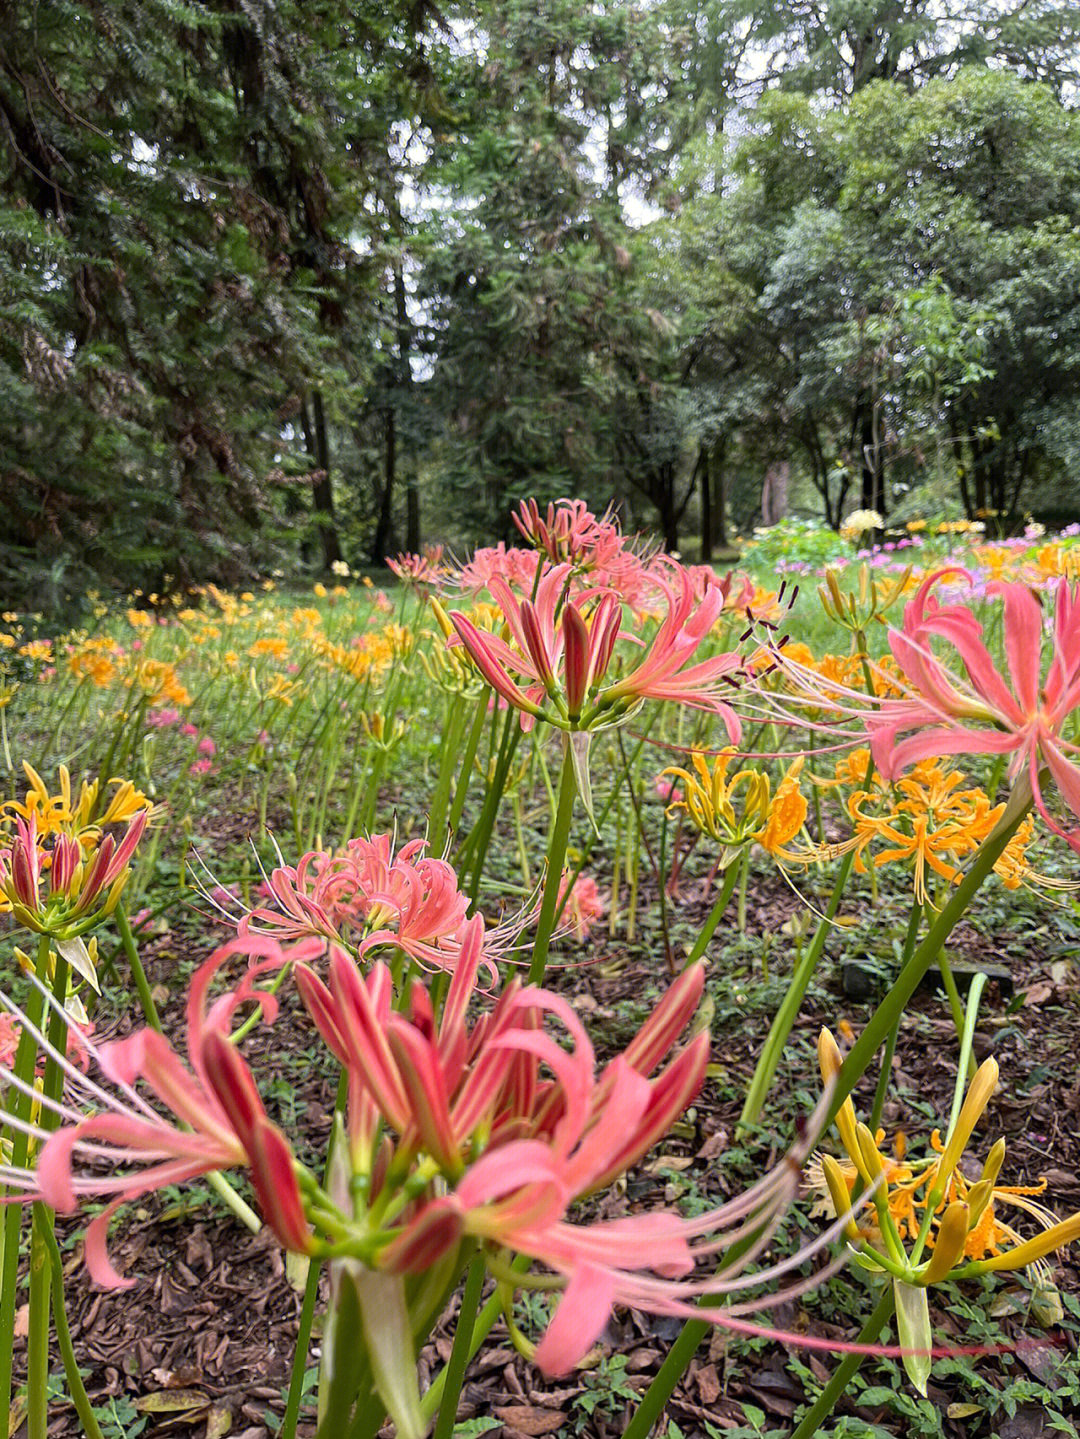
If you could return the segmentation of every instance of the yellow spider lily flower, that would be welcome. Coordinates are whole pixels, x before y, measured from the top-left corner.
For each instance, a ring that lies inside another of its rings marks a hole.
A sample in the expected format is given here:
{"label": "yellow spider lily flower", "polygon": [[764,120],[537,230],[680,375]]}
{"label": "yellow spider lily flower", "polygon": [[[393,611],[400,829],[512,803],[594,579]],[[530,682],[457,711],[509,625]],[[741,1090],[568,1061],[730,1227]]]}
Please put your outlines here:
{"label": "yellow spider lily flower", "polygon": [[938,1228],[933,1254],[921,1277],[922,1285],[928,1286],[945,1281],[964,1255],[970,1220],[969,1206],[962,1201],[956,1201],[948,1206]]}
{"label": "yellow spider lily flower", "polygon": [[1071,892],[1080,889],[1080,881],[1057,878],[1038,873],[1028,862],[1026,852],[1033,840],[1036,829],[1036,816],[1030,813],[1023,821],[994,865],[994,870],[1006,890],[1014,891],[1022,886],[1062,892]]}
{"label": "yellow spider lily flower", "polygon": [[928,878],[934,873],[948,884],[958,882],[961,872],[957,862],[973,852],[993,829],[1004,810],[1004,805],[993,806],[982,788],[960,788],[966,780],[962,771],[944,768],[937,760],[922,760],[898,783],[889,787],[876,776],[866,788],[867,751],[856,751],[837,766],[836,779],[823,781],[827,787],[857,783],[846,803],[854,832],[840,844],[816,846],[789,857],[795,862],[808,864],[854,851],[856,873],[898,862],[911,870],[914,894],[920,904],[929,903]]}
{"label": "yellow spider lily flower", "polygon": [[[884,1130],[873,1134],[858,1119],[849,1097],[835,1120],[845,1154],[841,1159],[818,1155],[808,1168],[811,1185],[822,1194],[831,1213],[843,1214],[856,1190],[877,1186],[868,1223],[850,1223],[844,1232],[866,1268],[887,1271],[906,1285],[920,1287],[994,1271],[1027,1268],[1035,1284],[1045,1288],[1052,1283],[1046,1256],[1080,1237],[1080,1212],[1062,1221],[1035,1199],[1046,1191],[1046,1180],[1031,1186],[1011,1186],[998,1183],[1006,1152],[1005,1140],[999,1138],[988,1152],[979,1180],[972,1182],[964,1174],[961,1159],[997,1085],[998,1066],[992,1058],[983,1062],[971,1083],[951,1136],[944,1144],[937,1129],[932,1132],[926,1158],[912,1159],[904,1135],[899,1135],[892,1157],[883,1151]],[[830,1031],[823,1029],[818,1040],[818,1057],[823,1080],[828,1084],[838,1072],[843,1057]],[[1018,1208],[1037,1222],[1045,1232],[1031,1239],[1023,1237],[1000,1213],[1004,1207]],[[908,1255],[903,1246],[906,1242],[915,1246]]]}
{"label": "yellow spider lily flower", "polygon": [[882,620],[885,614],[905,592],[912,573],[911,566],[890,581],[872,577],[869,566],[864,562],[859,568],[856,578],[856,588],[853,592],[841,590],[836,570],[826,570],[825,582],[818,590],[819,600],[828,617],[854,634],[863,633],[872,622]]}
{"label": "yellow spider lily flower", "polygon": [[807,804],[799,786],[804,757],[800,755],[786,771],[773,796],[768,775],[751,767],[742,769],[729,778],[728,769],[737,752],[729,746],[717,753],[710,768],[704,755],[695,751],[690,757],[695,773],[679,767],[666,768],[661,774],[682,780],[682,797],[671,802],[668,810],[683,810],[702,833],[735,851],[752,842],[760,843],[773,857],[786,858],[786,847],[802,828],[807,814]]}
{"label": "yellow spider lily flower", "polygon": [[778,787],[775,797],[769,805],[766,824],[752,837],[774,856],[783,858],[786,853],[786,848],[802,829],[807,817],[807,802],[800,790],[800,776],[806,756],[800,755],[787,770]]}

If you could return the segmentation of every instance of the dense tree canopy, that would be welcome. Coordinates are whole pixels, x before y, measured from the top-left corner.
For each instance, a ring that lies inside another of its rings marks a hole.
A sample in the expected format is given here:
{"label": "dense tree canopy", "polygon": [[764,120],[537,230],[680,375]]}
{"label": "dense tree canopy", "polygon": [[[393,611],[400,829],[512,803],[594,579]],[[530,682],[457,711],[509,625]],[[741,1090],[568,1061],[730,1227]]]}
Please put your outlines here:
{"label": "dense tree canopy", "polygon": [[55,595],[95,574],[129,583],[380,556],[404,544],[502,531],[510,504],[525,492],[615,501],[675,546],[696,516],[704,549],[762,513],[762,492],[782,470],[784,496],[835,523],[856,503],[899,515],[961,507],[1014,523],[1032,505],[1064,511],[1080,445],[1080,123],[1074,104],[1080,36],[1072,8],[986,0],[952,16],[942,4],[703,0],[703,4],[489,0],[452,9],[417,3],[60,0],[0,10],[0,559],[9,578]]}

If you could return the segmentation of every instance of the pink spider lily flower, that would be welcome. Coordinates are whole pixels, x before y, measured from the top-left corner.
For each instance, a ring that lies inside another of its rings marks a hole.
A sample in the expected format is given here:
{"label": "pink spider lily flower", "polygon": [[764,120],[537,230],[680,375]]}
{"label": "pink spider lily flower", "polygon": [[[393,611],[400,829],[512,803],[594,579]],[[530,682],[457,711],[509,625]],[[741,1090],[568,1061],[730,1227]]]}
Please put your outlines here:
{"label": "pink spider lily flower", "polygon": [[315,940],[314,953],[324,953],[329,942],[348,944],[347,926],[352,918],[357,886],[351,867],[343,856],[336,857],[325,851],[312,851],[303,855],[294,867],[283,861],[266,876],[260,889],[271,903],[244,910],[242,903],[236,899],[237,910],[231,909],[219,884],[202,894],[228,919],[237,925],[238,938],[268,936],[283,943]]}
{"label": "pink spider lily flower", "polygon": [[605,907],[595,879],[585,874],[579,874],[569,890],[569,898],[565,899],[571,876],[569,870],[564,875],[560,885],[559,896],[560,903],[565,902],[569,910],[571,931],[579,944],[586,939],[594,922],[603,917]]}
{"label": "pink spider lily flower", "polygon": [[564,499],[547,506],[546,515],[542,515],[536,500],[530,499],[522,502],[519,510],[512,515],[513,522],[529,544],[544,553],[554,565],[569,561],[577,566],[591,567],[601,560],[609,564],[623,543],[617,526],[610,517],[610,512],[599,520],[582,500]]}
{"label": "pink spider lily flower", "polygon": [[134,815],[120,840],[107,834],[87,858],[75,835],[58,834],[49,852],[41,848],[35,814],[27,822],[17,816],[15,833],[0,852],[0,909],[9,909],[19,924],[35,932],[70,939],[86,932],[115,909],[129,874],[129,865],[149,819],[146,809]]}
{"label": "pink spider lily flower", "polygon": [[[709,1037],[701,1031],[673,1052],[697,1008],[704,983],[700,964],[680,975],[625,1051],[597,1073],[593,1049],[572,1007],[559,997],[512,980],[490,1009],[470,1023],[469,1010],[482,957],[483,923],[478,916],[462,927],[462,953],[437,1024],[426,989],[413,986],[405,1013],[393,1009],[391,975],[378,963],[366,975],[335,945],[326,983],[302,961],[293,967],[301,997],[349,1078],[349,1146],[336,1146],[327,1191],[299,1169],[283,1136],[270,1120],[227,1028],[239,1004],[258,1002],[272,1023],[277,1001],[253,984],[255,970],[284,963],[277,942],[264,936],[257,964],[235,991],[209,1002],[209,984],[222,960],[251,946],[235,942],[218,951],[195,976],[188,1008],[188,1067],[153,1030],[90,1050],[115,1092],[78,1073],[31,1027],[37,1045],[63,1066],[68,1088],[62,1101],[47,1100],[63,1127],[48,1135],[17,1119],[43,1143],[36,1171],[0,1166],[0,1182],[63,1210],[103,1195],[109,1207],[90,1224],[85,1251],[95,1279],[122,1285],[105,1252],[108,1223],[118,1204],[226,1165],[246,1166],[269,1225],[288,1248],[329,1259],[335,1283],[355,1282],[377,1387],[403,1434],[422,1436],[412,1344],[419,1318],[406,1309],[406,1276],[435,1276],[434,1293],[446,1291],[477,1244],[500,1283],[515,1283],[506,1259],[514,1250],[539,1264],[529,1283],[552,1290],[557,1307],[534,1357],[551,1374],[579,1363],[617,1304],[675,1317],[702,1317],[740,1332],[774,1334],[742,1314],[797,1295],[823,1276],[797,1280],[765,1300],[738,1297],[752,1286],[773,1285],[833,1241],[849,1215],[789,1259],[755,1272],[798,1187],[800,1170],[829,1103],[828,1094],[784,1163],[734,1200],[693,1219],[666,1212],[591,1223],[576,1221],[574,1202],[605,1187],[650,1149],[697,1094],[704,1075]],[[718,1277],[714,1261],[725,1250],[740,1257]],[[28,1093],[30,1086],[5,1070],[0,1078]],[[151,1089],[155,1106],[137,1091],[139,1079]],[[695,1307],[702,1295],[717,1296],[707,1309]],[[844,1348],[825,1338],[808,1347]],[[103,1161],[120,1171],[102,1176]]]}
{"label": "pink spider lily flower", "polygon": [[401,553],[395,559],[387,557],[386,564],[400,581],[408,586],[419,588],[439,585],[447,574],[447,568],[442,562],[442,546],[435,546],[428,549],[422,554]]}
{"label": "pink spider lily flower", "polygon": [[[1049,813],[1040,786],[1040,772],[1045,765],[1069,811],[1080,817],[1080,767],[1076,764],[1077,745],[1063,737],[1064,726],[1080,704],[1080,587],[1060,579],[1055,590],[1051,654],[1045,677],[1041,679],[1044,617],[1038,600],[1026,584],[992,581],[986,591],[1003,600],[1003,634],[1008,680],[998,671],[982,637],[982,624],[965,604],[940,604],[932,591],[941,581],[958,576],[973,582],[968,571],[953,567],[928,576],[905,610],[901,629],[890,632],[890,648],[912,694],[902,699],[883,700],[867,721],[875,764],[889,780],[918,760],[933,755],[977,753],[1012,755],[1010,778],[1026,773],[1039,811],[1050,827],[1080,853],[1080,827],[1068,830]],[[964,678],[945,667],[930,650],[933,638],[946,640],[963,664]]]}
{"label": "pink spider lily flower", "polygon": [[665,572],[655,571],[651,580],[664,596],[667,612],[640,663],[624,676],[606,684],[621,629],[622,607],[615,593],[569,594],[570,565],[549,568],[537,587],[535,601],[519,601],[506,584],[494,578],[488,586],[504,614],[513,644],[479,629],[460,611],[444,617],[450,643],[460,642],[498,696],[521,711],[522,728],[529,730],[539,718],[565,731],[585,731],[617,722],[647,699],[672,700],[716,712],[722,718],[733,741],[740,737],[739,719],[724,697],[743,663],[737,654],[726,653],[690,664],[724,606],[724,593],[715,585],[699,601],[686,571],[670,562]]}
{"label": "pink spider lily flower", "polygon": [[[798,1190],[801,1169],[826,1108],[822,1107],[780,1166],[737,1199],[690,1220],[668,1210],[583,1225],[567,1216],[590,1171],[607,1171],[615,1144],[610,1135],[595,1132],[634,1123],[647,1082],[619,1061],[603,1120],[574,1148],[525,1137],[486,1151],[465,1172],[449,1194],[431,1199],[380,1256],[380,1265],[394,1273],[420,1272],[468,1235],[490,1250],[497,1277],[514,1282],[498,1257],[506,1250],[528,1255],[551,1272],[549,1287],[558,1300],[556,1310],[532,1358],[547,1374],[561,1375],[577,1365],[600,1336],[616,1304],[679,1318],[701,1318],[737,1332],[792,1338],[742,1318],[744,1314],[791,1300],[843,1265],[843,1255],[821,1272],[767,1296],[732,1304],[739,1292],[777,1283],[819,1253],[841,1233],[841,1223],[786,1260],[761,1271],[746,1272],[765,1251]],[[717,1253],[733,1249],[742,1254],[721,1276],[700,1273],[699,1264],[713,1265]],[[697,1302],[705,1293],[725,1303],[699,1309]],[[809,1347],[835,1348],[831,1340],[808,1340]]]}
{"label": "pink spider lily flower", "polygon": [[693,586],[695,595],[700,600],[714,587],[719,589],[724,597],[723,611],[744,614],[753,599],[755,587],[749,576],[732,570],[719,577],[709,564],[684,566],[685,571]]}
{"label": "pink spider lily flower", "polygon": [[12,1015],[5,1012],[0,1014],[0,1066],[7,1068],[13,1064],[18,1046],[21,1030],[19,1025]]}
{"label": "pink spider lily flower", "polygon": [[[548,568],[536,587],[535,599],[519,601],[507,581],[498,575],[491,576],[487,586],[503,613],[514,647],[498,635],[480,631],[467,616],[454,610],[447,618],[436,605],[435,610],[451,644],[462,643],[488,685],[504,700],[522,712],[522,729],[531,729],[537,717],[550,718],[542,703],[546,697],[554,701],[560,710],[566,712],[566,703],[561,700],[559,674],[562,667],[563,633],[556,620],[558,608],[568,595],[571,565],[565,564]],[[565,713],[551,715],[551,722],[566,728]]]}
{"label": "pink spider lily flower", "polygon": [[506,546],[503,541],[496,546],[478,548],[456,574],[455,583],[460,590],[474,595],[488,587],[493,577],[500,577],[521,593],[527,595],[532,592],[538,567],[542,565],[542,556],[535,550]]}
{"label": "pink spider lily flower", "polygon": [[[697,1005],[704,984],[702,966],[695,966],[675,983],[625,1054],[597,1076],[593,1048],[575,1012],[561,997],[512,979],[470,1034],[465,1025],[466,1010],[483,956],[483,920],[476,916],[463,927],[461,953],[437,1030],[434,1025],[427,990],[415,983],[407,1015],[392,1009],[393,986],[386,967],[378,963],[364,976],[340,949],[331,952],[328,983],[305,963],[294,966],[301,997],[332,1052],[361,1083],[405,1148],[416,1147],[436,1156],[448,1175],[458,1175],[477,1147],[486,1151],[522,1137],[544,1140],[558,1156],[564,1175],[580,1194],[604,1185],[644,1153],[695,1095],[704,1077],[708,1043],[705,1033],[696,1036],[655,1080],[648,1078],[670,1051]],[[611,1107],[634,1088],[635,1124],[609,1124]],[[554,1017],[573,1043],[565,1050],[542,1026]]]}
{"label": "pink spider lily flower", "polygon": [[[80,1204],[104,1198],[107,1206],[87,1227],[86,1260],[92,1279],[109,1287],[130,1287],[132,1282],[115,1272],[107,1252],[107,1229],[119,1206],[169,1184],[182,1183],[216,1169],[246,1167],[266,1221],[286,1248],[302,1253],[313,1253],[313,1242],[304,1211],[290,1145],[268,1117],[248,1067],[228,1035],[228,1021],[238,1005],[258,1000],[269,1020],[277,1010],[274,995],[244,986],[210,1004],[207,997],[211,980],[235,946],[224,946],[200,967],[192,981],[187,1012],[189,1069],[161,1034],[145,1028],[122,1040],[96,1045],[83,1033],[79,1044],[110,1083],[114,1093],[88,1077],[50,1045],[46,1037],[5,1000],[5,1005],[32,1034],[40,1050],[60,1066],[67,1082],[63,1102],[46,1102],[58,1113],[63,1127],[47,1133],[30,1126],[42,1146],[35,1171],[14,1176],[15,1187],[28,1191],[20,1197],[42,1199],[60,1213],[72,1213]],[[134,1087],[139,1079],[178,1123],[165,1117]],[[25,1091],[27,1086],[7,1069],[0,1069],[0,1080]],[[3,1122],[28,1127],[5,1113]],[[108,1162],[113,1172],[101,1173],[101,1161]],[[57,1003],[42,989],[53,1009]]]}
{"label": "pink spider lily flower", "polygon": [[[302,955],[290,951],[289,958],[308,958],[335,945],[364,959],[380,949],[396,948],[426,970],[453,970],[458,963],[468,905],[452,865],[424,854],[426,840],[412,840],[394,854],[392,837],[386,833],[349,840],[343,853],[309,852],[294,867],[281,862],[266,880],[268,903],[238,916],[222,911],[237,924],[239,939],[266,934],[284,942],[318,941],[317,948]],[[492,984],[498,980],[497,962],[513,946],[531,914],[523,911],[484,931],[481,960]],[[213,893],[202,891],[213,903]]]}
{"label": "pink spider lily flower", "polygon": [[738,742],[742,731],[738,717],[723,697],[743,669],[743,661],[737,653],[724,653],[689,665],[726,605],[726,592],[718,585],[709,586],[701,600],[695,598],[694,587],[684,568],[668,560],[664,572],[654,571],[652,580],[665,597],[667,611],[640,664],[599,696],[598,703],[639,702],[645,699],[670,700],[713,711],[724,721],[732,742]]}

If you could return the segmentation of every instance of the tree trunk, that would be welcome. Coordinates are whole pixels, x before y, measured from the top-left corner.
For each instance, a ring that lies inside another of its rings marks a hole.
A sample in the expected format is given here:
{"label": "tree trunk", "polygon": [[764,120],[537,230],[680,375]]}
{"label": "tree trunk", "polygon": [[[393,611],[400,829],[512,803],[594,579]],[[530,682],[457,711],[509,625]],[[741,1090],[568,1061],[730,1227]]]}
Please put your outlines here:
{"label": "tree trunk", "polygon": [[664,548],[669,553],[677,551],[679,547],[678,523],[679,515],[675,502],[674,485],[674,477],[659,477],[652,487],[652,495],[659,514]]}
{"label": "tree trunk", "polygon": [[954,474],[959,488],[961,500],[966,518],[970,520],[975,518],[975,506],[972,499],[968,482],[969,467],[966,462],[962,430],[962,420],[952,407],[947,414],[947,425],[950,441],[950,455]]}
{"label": "tree trunk", "polygon": [[[396,396],[399,405],[409,396],[412,383],[412,373],[410,359],[412,334],[408,314],[406,292],[401,264],[398,260],[394,266],[394,287],[398,354]],[[420,513],[415,454],[410,452],[406,477],[406,549],[412,553],[418,553],[421,546]]]}
{"label": "tree trunk", "polygon": [[726,466],[727,440],[726,435],[714,448],[710,461],[710,478],[712,492],[713,538],[714,543],[722,548],[728,547],[727,519]]}
{"label": "tree trunk", "polygon": [[[790,465],[788,461],[777,461],[768,466],[763,480],[761,508],[763,525],[772,526],[784,518],[787,512],[787,503],[788,483],[790,476]],[[828,497],[826,492],[826,514],[828,519]],[[825,494],[824,482],[818,486]]]}
{"label": "tree trunk", "polygon": [[311,398],[311,419],[306,404],[301,409],[306,448],[314,460],[316,469],[311,481],[313,503],[323,556],[324,567],[328,572],[333,564],[340,561],[342,557],[334,510],[327,429],[321,392],[313,390]]}
{"label": "tree trunk", "polygon": [[884,485],[880,462],[880,448],[877,441],[875,405],[872,397],[867,397],[862,404],[860,436],[862,489],[861,496],[861,507],[885,515]]}
{"label": "tree trunk", "polygon": [[384,483],[380,503],[379,514],[371,550],[371,562],[378,565],[395,547],[392,506],[396,472],[396,414],[394,406],[390,403],[385,411]]}
{"label": "tree trunk", "polygon": [[699,453],[696,469],[698,474],[700,487],[701,539],[701,551],[700,558],[702,563],[711,562],[713,555],[714,522],[712,504],[712,495],[711,456],[703,443]]}

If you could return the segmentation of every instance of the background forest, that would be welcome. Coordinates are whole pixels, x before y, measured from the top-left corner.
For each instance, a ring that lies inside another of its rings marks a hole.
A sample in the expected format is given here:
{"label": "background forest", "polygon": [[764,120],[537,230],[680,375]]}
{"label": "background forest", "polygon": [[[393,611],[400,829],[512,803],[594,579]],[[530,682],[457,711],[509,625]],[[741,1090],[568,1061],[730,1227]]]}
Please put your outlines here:
{"label": "background forest", "polygon": [[1080,453],[1080,13],[1052,0],[819,0],[592,0],[499,0],[437,5],[421,0],[25,0],[0,9],[0,587],[7,601],[50,607],[96,583],[148,584],[367,562],[432,539],[459,545],[508,533],[510,507],[525,495],[619,502],[626,528],[654,527],[669,547],[710,558],[736,532],[793,512],[835,526],[853,507],[876,509],[891,521],[967,515],[1007,532],[1029,515],[1059,525],[1080,517],[1074,478]]}

